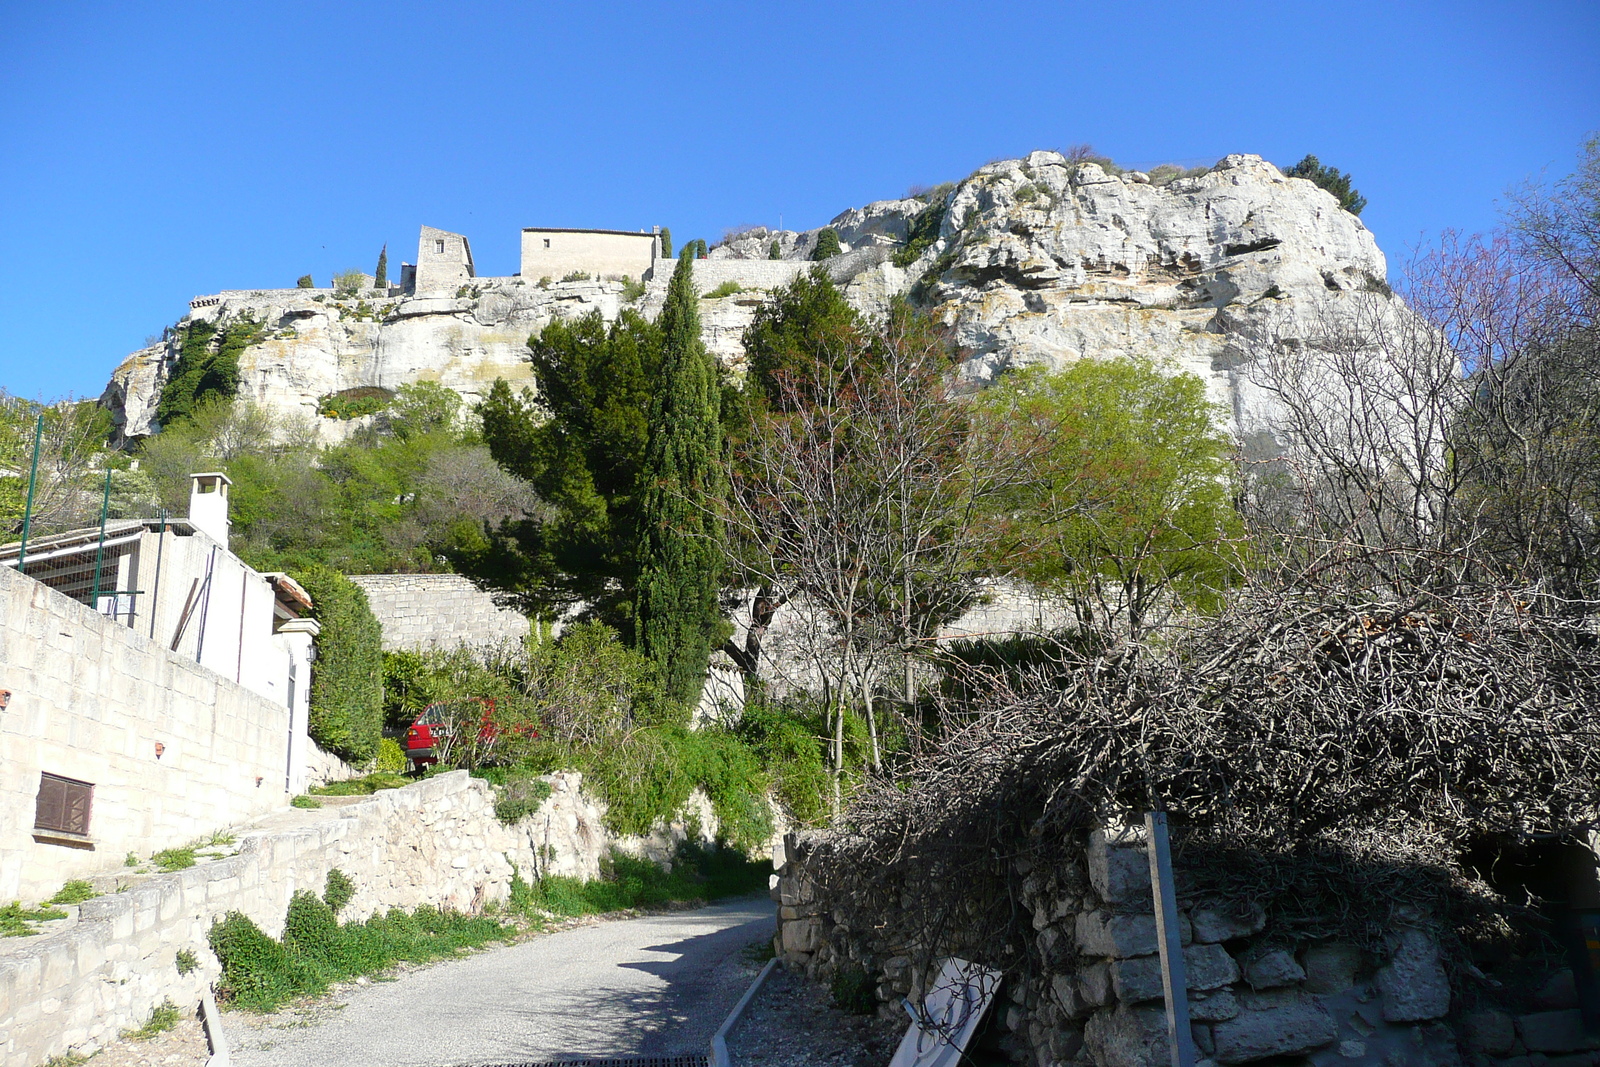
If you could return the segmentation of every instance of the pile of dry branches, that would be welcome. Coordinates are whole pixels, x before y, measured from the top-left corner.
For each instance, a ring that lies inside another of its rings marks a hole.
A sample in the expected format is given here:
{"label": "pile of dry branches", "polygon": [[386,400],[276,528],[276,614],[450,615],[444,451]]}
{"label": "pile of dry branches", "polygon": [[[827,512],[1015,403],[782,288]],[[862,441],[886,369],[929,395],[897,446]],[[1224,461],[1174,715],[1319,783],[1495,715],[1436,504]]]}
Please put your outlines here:
{"label": "pile of dry branches", "polygon": [[1293,927],[1368,939],[1403,905],[1435,911],[1483,910],[1489,895],[1460,865],[1460,850],[1478,834],[1569,835],[1593,825],[1600,810],[1600,746],[1596,746],[1600,645],[1585,624],[1542,611],[1507,590],[1482,589],[1378,603],[1281,589],[1244,593],[1228,611],[1155,648],[1090,657],[1063,646],[1052,663],[1023,672],[992,673],[963,706],[946,708],[946,736],[898,782],[867,790],[847,814],[851,829],[827,842],[814,861],[819,879],[850,899],[921,897],[929,937],[959,943],[958,930],[987,930],[986,956],[996,962],[1026,954],[1032,933],[1016,912],[1025,873],[1071,867],[1086,828],[1162,808],[1173,819],[1182,875],[1191,894],[1253,895]]}

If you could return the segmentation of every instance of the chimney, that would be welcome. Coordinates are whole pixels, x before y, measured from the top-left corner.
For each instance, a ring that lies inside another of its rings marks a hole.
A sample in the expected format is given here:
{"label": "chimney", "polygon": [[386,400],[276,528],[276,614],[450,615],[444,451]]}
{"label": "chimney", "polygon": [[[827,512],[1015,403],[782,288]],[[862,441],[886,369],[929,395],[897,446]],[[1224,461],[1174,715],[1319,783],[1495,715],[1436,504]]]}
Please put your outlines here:
{"label": "chimney", "polygon": [[191,492],[189,508],[189,521],[196,529],[210,537],[226,549],[229,545],[229,537],[228,498],[231,481],[223,472],[207,472],[191,474]]}

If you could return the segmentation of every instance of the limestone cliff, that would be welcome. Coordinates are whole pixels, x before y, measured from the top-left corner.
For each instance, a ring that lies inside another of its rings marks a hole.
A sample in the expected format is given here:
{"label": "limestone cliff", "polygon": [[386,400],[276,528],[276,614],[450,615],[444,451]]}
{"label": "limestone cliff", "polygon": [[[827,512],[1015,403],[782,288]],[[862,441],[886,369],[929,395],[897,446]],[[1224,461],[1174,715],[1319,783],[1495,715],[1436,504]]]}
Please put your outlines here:
{"label": "limestone cliff", "polygon": [[[1385,285],[1386,263],[1369,230],[1312,182],[1286,177],[1258,156],[1229,155],[1207,173],[1155,185],[1144,174],[1114,174],[1094,163],[1073,163],[1054,151],[988,165],[935,198],[882,201],[844,212],[831,222],[847,254],[827,263],[851,300],[868,313],[881,313],[893,297],[911,295],[948,324],[962,352],[961,378],[977,386],[1008,366],[1140,354],[1166,359],[1205,378],[1214,398],[1228,407],[1241,434],[1271,429],[1272,415],[1244,366],[1251,338],[1302,331],[1319,318],[1354,316],[1358,304],[1400,307]],[[227,291],[193,301],[189,317],[230,319],[247,312],[268,325],[269,338],[242,357],[240,396],[282,411],[314,415],[318,397],[351,389],[437,380],[475,401],[497,377],[527,382],[526,339],[549,321],[599,310],[610,319],[630,302],[621,281],[536,282],[515,278],[478,278],[453,294],[371,290],[344,298],[330,290]],[[752,230],[729,238],[703,263],[702,291],[722,281],[740,281],[744,290],[702,304],[702,323],[709,348],[731,366],[742,362],[740,335],[768,290],[806,266],[818,232]],[[156,400],[177,350],[172,340],[134,353],[116,370],[103,398],[126,439],[150,433]],[[904,268],[890,259],[929,208],[944,211],[935,240]],[[654,278],[632,304],[648,316],[660,310],[666,279]],[[350,424],[318,419],[328,437],[340,437]],[[769,260],[774,240],[782,263]]]}

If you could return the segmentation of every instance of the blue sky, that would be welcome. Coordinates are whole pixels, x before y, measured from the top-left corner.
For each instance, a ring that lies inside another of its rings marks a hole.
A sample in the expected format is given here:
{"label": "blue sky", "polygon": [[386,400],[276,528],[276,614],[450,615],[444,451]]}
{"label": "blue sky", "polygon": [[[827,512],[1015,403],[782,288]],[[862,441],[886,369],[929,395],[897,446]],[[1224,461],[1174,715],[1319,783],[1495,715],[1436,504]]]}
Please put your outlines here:
{"label": "blue sky", "polygon": [[1565,173],[1585,133],[1600,128],[1600,6],[1593,0],[1508,3],[826,3],[333,3],[0,3],[0,374],[0,388],[24,397],[97,396],[119,359],[186,312],[189,297],[226,288],[273,287],[355,266],[370,271],[386,241],[392,266],[413,258],[419,223],[467,233],[481,274],[512,274],[522,225],[636,228],[667,224],[680,242],[743,224],[818,226],[844,208],[903,194],[909,185],[960,178],[989,160],[1087,142],[1122,163],[1209,162],[1231,151],[1256,152],[1284,165],[1310,152],[1351,173],[1371,204],[1363,216],[1394,264],[1443,228],[1489,229],[1505,188],[1542,171]]}

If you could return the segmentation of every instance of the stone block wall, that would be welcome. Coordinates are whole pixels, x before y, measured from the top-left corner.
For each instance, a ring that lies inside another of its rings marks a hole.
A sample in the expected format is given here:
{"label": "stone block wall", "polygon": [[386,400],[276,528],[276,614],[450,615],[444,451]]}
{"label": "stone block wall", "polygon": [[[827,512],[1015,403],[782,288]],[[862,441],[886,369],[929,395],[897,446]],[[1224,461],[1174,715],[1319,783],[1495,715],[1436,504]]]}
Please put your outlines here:
{"label": "stone block wall", "polygon": [[[0,941],[0,1067],[32,1067],[70,1051],[88,1053],[144,1022],[164,999],[192,1006],[221,970],[206,941],[211,925],[230,911],[242,911],[273,937],[281,935],[288,903],[295,890],[324,891],[329,870],[338,868],[351,878],[357,891],[340,918],[360,920],[381,909],[429,905],[469,912],[508,898],[514,863],[528,880],[551,874],[593,878],[611,842],[601,824],[601,810],[581,792],[581,774],[550,775],[551,795],[537,812],[505,826],[493,814],[494,795],[487,783],[455,771],[367,798],[326,798],[322,811],[290,810],[240,834],[238,854],[143,882],[72,908],[73,916],[36,936]],[[174,956],[183,949],[194,953],[202,967],[186,976],[178,974]],[[653,856],[670,842],[670,829],[658,840],[630,842],[637,851]]]}
{"label": "stone block wall", "polygon": [[[52,894],[63,882],[120,863],[127,851],[149,854],[287,804],[288,749],[291,727],[289,709],[101,614],[11,568],[0,568],[0,689],[10,692],[0,711],[0,898],[35,900]],[[43,772],[93,784],[87,835],[81,840],[46,839],[35,833],[36,802]]]}
{"label": "stone block wall", "polygon": [[[1523,990],[1507,991],[1524,1010],[1517,1013],[1482,1004],[1466,1015],[1456,1006],[1438,945],[1419,923],[1390,930],[1383,959],[1335,940],[1302,941],[1268,927],[1266,913],[1248,902],[1201,903],[1179,900],[1193,1037],[1203,1062],[1229,1065],[1297,1057],[1302,1064],[1454,1067],[1468,1054],[1477,1066],[1529,1067],[1545,1063],[1586,1067],[1600,1060],[1600,1039],[1585,1035],[1569,970],[1539,979],[1544,991],[1530,1000]],[[1037,937],[1031,977],[1008,976],[995,1007],[997,1045],[1016,1062],[1041,1066],[1166,1067],[1170,1059],[1147,855],[1139,832],[1125,830],[1090,834],[1076,878],[1027,874],[1021,900]],[[897,1015],[901,997],[919,1001],[931,976],[923,970],[908,915],[867,914],[847,901],[825,899],[806,867],[817,838],[786,836],[772,893],[780,908],[775,950],[788,967],[825,981],[844,968],[862,968],[875,978],[883,1014]]]}
{"label": "stone block wall", "polygon": [[519,642],[531,632],[527,618],[515,611],[497,606],[491,596],[460,575],[441,574],[433,575],[353,575],[349,578],[364,590],[372,610],[383,628],[383,650],[408,650],[451,649],[463,644],[478,648],[492,647],[508,641]]}

